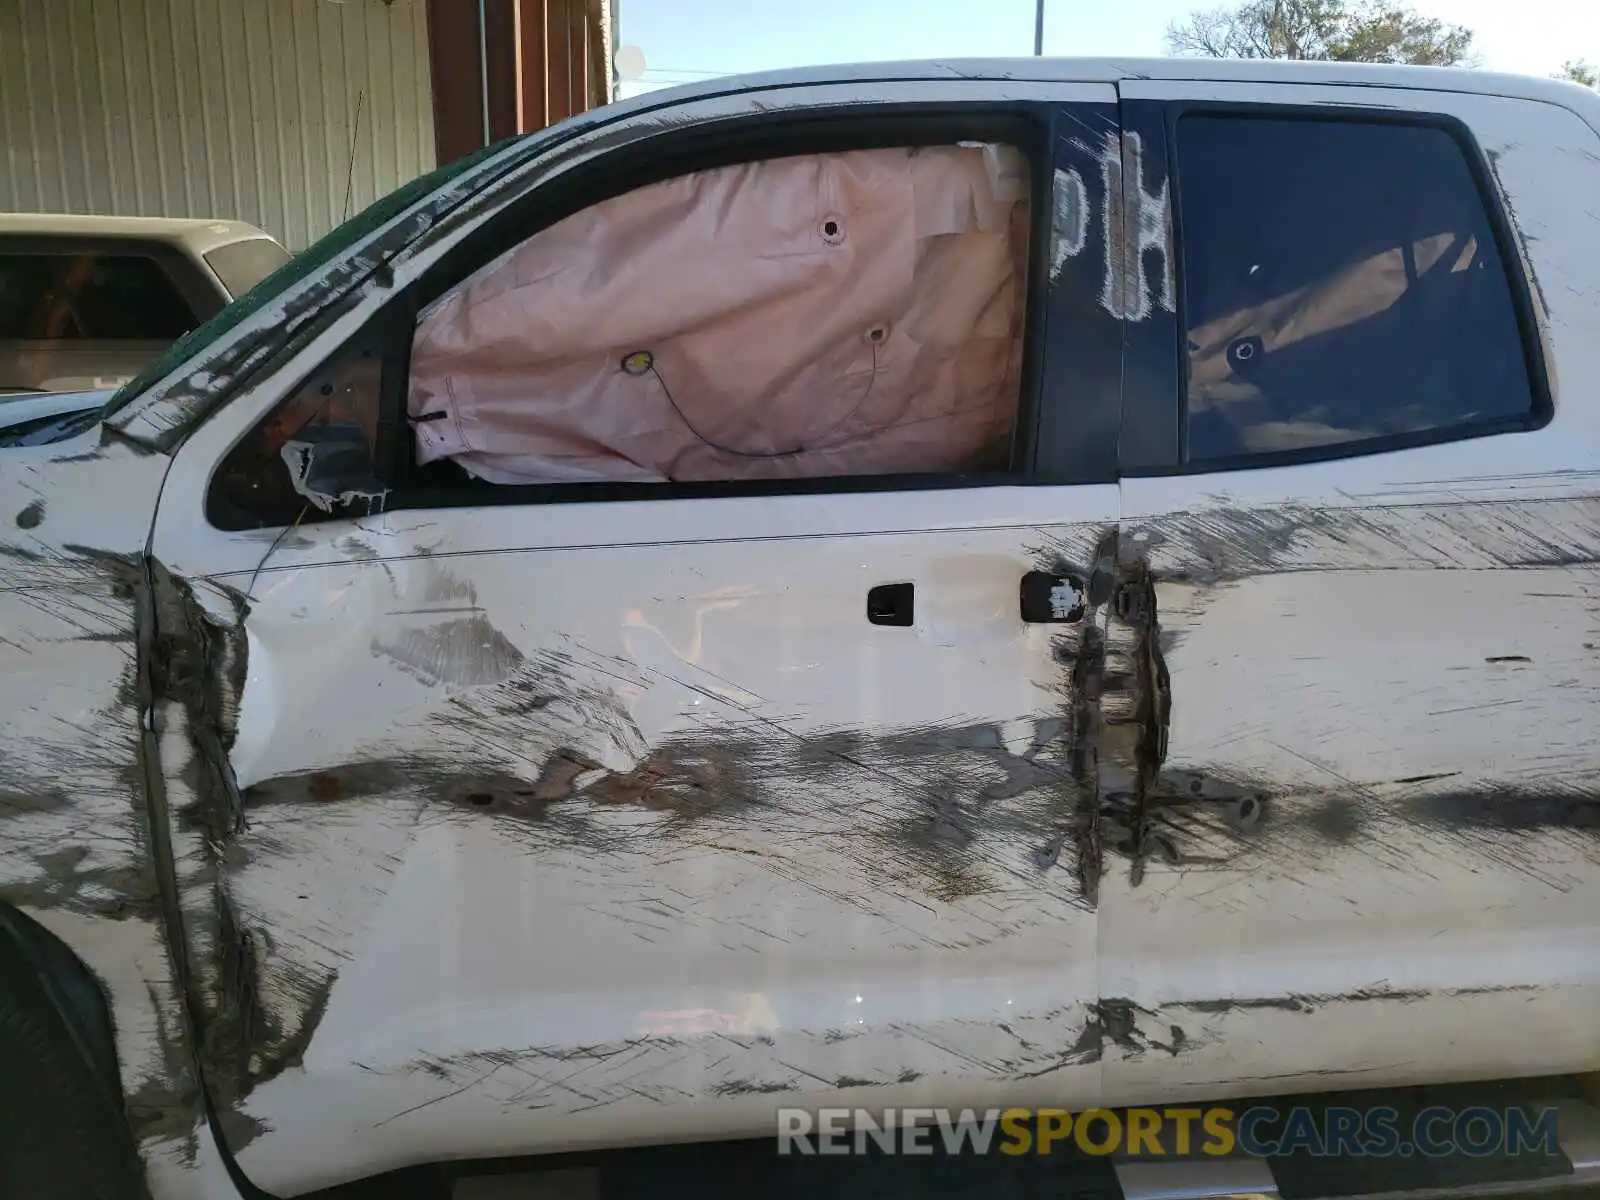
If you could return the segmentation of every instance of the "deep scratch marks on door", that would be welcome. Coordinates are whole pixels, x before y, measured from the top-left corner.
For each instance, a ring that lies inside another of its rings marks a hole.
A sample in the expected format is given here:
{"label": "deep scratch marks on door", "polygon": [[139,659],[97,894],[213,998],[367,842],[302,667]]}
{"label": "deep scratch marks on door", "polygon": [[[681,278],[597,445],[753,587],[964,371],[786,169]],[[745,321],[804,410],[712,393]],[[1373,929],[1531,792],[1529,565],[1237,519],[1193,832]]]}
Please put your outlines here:
{"label": "deep scratch marks on door", "polygon": [[1052,640],[1052,657],[1065,671],[1060,687],[1063,718],[1061,731],[1067,770],[1054,784],[1057,814],[1052,836],[1035,851],[1034,863],[1041,872],[1049,872],[1070,845],[1070,867],[1078,905],[1092,910],[1097,904],[1104,865],[1101,774],[1103,720],[1102,703],[1108,680],[1105,611],[1114,589],[1116,530],[1107,530],[1098,538],[1087,564],[1072,563],[1055,547],[1036,553],[1041,570],[1058,577],[1083,577],[1085,609],[1080,619],[1062,627]]}
{"label": "deep scratch marks on door", "polygon": [[[1600,776],[1576,747],[1553,747],[1556,756],[1503,761],[1467,780],[1453,770],[1398,771],[1388,780],[1299,753],[1290,731],[1280,731],[1277,757],[1288,765],[1271,774],[1243,764],[1262,758],[1262,740],[1236,764],[1223,740],[1201,757],[1167,762],[1174,700],[1168,657],[1230,604],[1235,621],[1239,602],[1232,589],[1307,572],[1502,571],[1513,568],[1592,571],[1600,562],[1600,513],[1592,499],[1550,496],[1475,504],[1437,503],[1420,494],[1417,502],[1342,509],[1288,506],[1247,509],[1222,506],[1131,521],[1118,539],[1108,601],[1057,640],[1076,798],[1093,819],[1074,826],[1075,867],[1084,903],[1094,906],[1109,856],[1129,861],[1129,885],[1138,887],[1155,864],[1184,871],[1242,866],[1281,878],[1305,877],[1330,868],[1330,851],[1356,846],[1377,865],[1416,872],[1419,844],[1469,870],[1475,864],[1516,872],[1560,891],[1572,886],[1580,863],[1600,861]],[[1414,733],[1419,768],[1442,762],[1424,727]],[[1068,840],[1059,835],[1039,852],[1040,867],[1052,867]],[[1192,693],[1175,702],[1227,707],[1229,695]],[[1482,657],[1555,671],[1545,658],[1525,655]],[[1439,716],[1474,699],[1470,692],[1441,693]],[[1163,596],[1180,600],[1175,629],[1159,609]],[[1038,559],[1042,570],[1068,569],[1047,555]],[[1188,664],[1183,678],[1192,690],[1200,667]],[[1568,683],[1569,705],[1588,701]],[[1476,482],[1458,479],[1450,487],[1469,491]]]}
{"label": "deep scratch marks on door", "polygon": [[[1431,492],[1449,497],[1441,500],[1425,494],[1408,503],[1379,502],[1352,509],[1289,504],[1249,508],[1221,505],[1129,521],[1130,543],[1136,543],[1158,580],[1213,584],[1282,572],[1372,570],[1562,568],[1600,565],[1600,508],[1593,497],[1535,496],[1524,499],[1464,502],[1459,497],[1480,489],[1505,486],[1505,480],[1444,480]],[[1558,481],[1528,481],[1530,489],[1560,483],[1565,488],[1581,486],[1587,481],[1575,478]]]}
{"label": "deep scratch marks on door", "polygon": [[1161,644],[1156,592],[1149,566],[1138,558],[1119,562],[1112,607],[1124,669],[1115,711],[1108,716],[1112,753],[1129,779],[1127,789],[1107,792],[1102,808],[1102,821],[1111,845],[1130,861],[1130,882],[1134,887],[1143,881],[1147,861],[1154,854],[1173,864],[1179,860],[1175,845],[1157,827],[1154,814],[1159,777],[1166,754],[1172,703],[1170,681]]}
{"label": "deep scratch marks on door", "polygon": [[[785,878],[820,878],[805,862],[830,852],[852,868],[849,890],[838,898],[871,907],[874,890],[924,895],[949,902],[1038,881],[1031,847],[1050,834],[1055,818],[1054,790],[1071,779],[1052,753],[1062,745],[1061,722],[1050,718],[1034,721],[1023,745],[1012,744],[997,725],[919,727],[873,735],[854,730],[791,738],[737,729],[673,738],[639,757],[627,771],[604,768],[594,747],[559,743],[528,778],[481,758],[416,756],[360,763],[271,779],[246,790],[249,811],[286,803],[319,807],[411,790],[426,796],[423,820],[493,820],[531,852],[573,844],[618,856],[688,852],[723,835],[751,838],[745,852]],[[556,700],[525,713],[524,744],[567,735],[565,723],[537,732]],[[629,810],[650,814],[651,823],[618,825],[614,815]]]}
{"label": "deep scratch marks on door", "polygon": [[[1462,500],[1509,486],[1505,479],[1457,479],[1393,492],[1407,500],[1344,507],[1295,504],[1246,508],[1222,504],[1128,521],[1128,535],[1178,623],[1156,637],[1161,654],[1183,654],[1182,687],[1213,677],[1223,693],[1179,697],[1179,704],[1225,704],[1232,694],[1243,726],[1236,734],[1217,721],[1190,721],[1206,738],[1187,742],[1175,766],[1164,762],[1145,791],[1144,813],[1160,826],[1164,857],[1187,870],[1247,862],[1280,879],[1328,870],[1329,850],[1353,846],[1395,880],[1450,864],[1460,870],[1495,868],[1564,892],[1600,858],[1600,772],[1578,730],[1597,693],[1578,648],[1522,636],[1546,652],[1509,655],[1469,650],[1452,666],[1451,646],[1481,644],[1487,630],[1475,606],[1518,604],[1544,616],[1583,619],[1600,557],[1600,510],[1590,495],[1562,495],[1594,485],[1593,477],[1568,474],[1523,480],[1527,498]],[[1529,736],[1488,759],[1460,730],[1473,728],[1492,741],[1509,720]],[[1411,601],[1412,610],[1389,613],[1387,624],[1363,630],[1352,616],[1380,596]],[[1262,708],[1263,695],[1297,702],[1295,687],[1306,688],[1303,715],[1319,732],[1302,734],[1295,717]],[[1289,639],[1306,660],[1249,645],[1251,637]],[[1357,661],[1373,682],[1356,693],[1347,677]],[[1426,625],[1434,611],[1458,632],[1442,638]],[[1226,663],[1242,655],[1253,671],[1227,673]],[[1474,728],[1461,721],[1481,710],[1486,714]],[[1429,687],[1425,705],[1406,698]],[[1409,652],[1404,669],[1389,659]],[[1359,743],[1345,734],[1371,730]],[[1359,640],[1339,641],[1340,628]]]}
{"label": "deep scratch marks on door", "polygon": [[170,812],[172,852],[190,967],[187,981],[206,1087],[232,1149],[238,1150],[265,1130],[241,1110],[244,1099],[256,1087],[299,1062],[327,1003],[335,973],[283,953],[276,942],[290,931],[264,928],[235,895],[238,871],[255,856],[282,852],[270,836],[247,836],[247,811],[230,756],[237,738],[249,654],[244,628],[250,605],[241,594],[212,582],[183,579],[152,558],[146,571],[152,626],[144,654],[148,665],[149,703],[175,805]]}
{"label": "deep scratch marks on door", "polygon": [[[1110,885],[1146,888],[1138,902],[1158,904],[1187,873],[1221,869],[1269,882],[1347,866],[1352,856],[1422,881],[1427,868],[1394,833],[1432,836],[1461,870],[1500,869],[1520,826],[1593,839],[1585,793],[1558,802],[1547,789],[1508,809],[1447,772],[1403,763],[1378,782],[1333,777],[1309,760],[1274,778],[1168,759],[1174,705],[1228,705],[1228,696],[1172,695],[1187,610],[1173,599],[1174,580],[1210,596],[1221,614],[1234,592],[1263,576],[1345,568],[1384,547],[1384,567],[1565,561],[1586,551],[1582,508],[1555,505],[1538,544],[1498,526],[1478,532],[1452,508],[1179,514],[1034,553],[1038,568],[1084,580],[1085,618],[1057,628],[1036,711],[904,728],[826,728],[773,715],[778,705],[743,692],[735,670],[716,691],[688,666],[676,674],[559,639],[560,650],[516,650],[463,585],[420,606],[394,605],[382,638],[426,622],[484,618],[481,635],[445,640],[424,667],[429,699],[407,711],[403,735],[357,746],[344,762],[271,776],[243,791],[250,827],[230,854],[310,878],[301,908],[250,891],[237,888],[236,924],[273,943],[256,980],[229,984],[232,993],[289,993],[295,968],[308,982],[290,1007],[273,998],[262,1009],[312,1017],[276,1032],[257,1016],[252,1037],[275,1063],[293,1059],[290,1027],[309,1036],[339,955],[388,887],[376,879],[368,908],[326,916],[324,946],[309,931],[340,903],[314,867],[357,845],[386,862],[400,862],[418,839],[470,842],[479,856],[528,855],[564,902],[578,893],[597,926],[656,950],[695,942],[757,955],[823,936],[830,921],[854,921],[894,953],[979,948],[1040,929],[1092,946],[1096,906]],[[985,1052],[945,1070],[1019,1078],[1100,1060],[1208,1052],[1212,1014],[1202,1007],[1094,997],[1043,1032],[1023,1020],[976,1018],[960,1034]],[[849,1039],[883,1057],[882,1072],[817,1056],[815,1070],[834,1087],[894,1082],[905,1070],[934,1073],[879,1026]],[[814,1087],[756,1049],[699,1087],[699,1095]],[[1317,998],[1240,999],[1241,1021],[1300,1011]],[[667,719],[639,717],[641,694],[658,701],[681,684],[684,708]],[[665,1073],[700,1052],[651,1043],[652,1069]],[[523,1067],[579,1052],[555,1045],[518,1052]],[[1512,525],[1531,534],[1537,521],[1517,508]],[[782,903],[753,915],[764,896],[782,893]],[[488,646],[492,670],[468,661]],[[989,1031],[1022,1035],[990,1047]],[[508,1069],[480,1086],[510,1086]],[[1523,646],[1498,639],[1489,652]]]}
{"label": "deep scratch marks on door", "polygon": [[[1129,861],[1132,884],[1142,881],[1145,863],[1152,853],[1176,861],[1175,847],[1157,828],[1152,815],[1166,744],[1172,702],[1151,571],[1141,558],[1123,556],[1118,532],[1112,529],[1101,538],[1088,565],[1085,616],[1056,636],[1053,653],[1066,672],[1063,684],[1071,791],[1067,826],[1037,854],[1040,869],[1053,867],[1069,841],[1073,849],[1072,870],[1081,904],[1093,910],[1098,904],[1108,850]],[[1083,569],[1048,555],[1041,568],[1055,574],[1071,574]]]}
{"label": "deep scratch marks on door", "polygon": [[[164,914],[146,791],[141,730],[148,711],[140,674],[141,636],[139,615],[144,575],[138,554],[75,544],[66,536],[60,544],[0,545],[0,658],[10,690],[0,750],[0,900],[28,914],[80,958],[105,990],[130,1132],[152,1170],[192,1161],[195,1130],[202,1119],[175,966],[162,937]],[[49,486],[51,523],[71,531],[81,512],[58,499],[85,485],[81,477]],[[45,520],[46,500],[34,499],[17,522],[22,529],[37,529]],[[13,479],[3,480],[7,500],[20,490]]]}

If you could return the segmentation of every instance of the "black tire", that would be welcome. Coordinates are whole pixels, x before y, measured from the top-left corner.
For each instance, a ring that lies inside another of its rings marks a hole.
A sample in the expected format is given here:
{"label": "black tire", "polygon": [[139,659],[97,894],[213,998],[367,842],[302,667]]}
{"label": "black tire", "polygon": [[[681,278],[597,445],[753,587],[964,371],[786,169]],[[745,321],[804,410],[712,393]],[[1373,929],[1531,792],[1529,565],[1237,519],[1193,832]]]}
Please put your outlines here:
{"label": "black tire", "polygon": [[148,1200],[141,1168],[113,1085],[99,1076],[52,1001],[33,960],[10,939],[0,934],[0,1200]]}

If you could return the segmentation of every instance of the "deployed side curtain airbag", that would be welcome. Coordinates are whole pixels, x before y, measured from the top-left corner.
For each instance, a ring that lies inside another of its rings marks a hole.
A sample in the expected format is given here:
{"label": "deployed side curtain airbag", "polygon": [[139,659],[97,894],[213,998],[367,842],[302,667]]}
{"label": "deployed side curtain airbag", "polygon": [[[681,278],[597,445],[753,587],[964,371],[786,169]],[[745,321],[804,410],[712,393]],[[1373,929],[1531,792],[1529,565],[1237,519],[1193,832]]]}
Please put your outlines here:
{"label": "deployed side curtain airbag", "polygon": [[1010,146],[964,145],[811,155],[708,170],[644,187],[569,216],[489,263],[423,313],[412,350],[409,405],[421,463],[450,457],[479,479],[509,484],[593,481],[691,481],[1002,469],[1007,466],[1019,390],[1028,235],[1028,163]]}

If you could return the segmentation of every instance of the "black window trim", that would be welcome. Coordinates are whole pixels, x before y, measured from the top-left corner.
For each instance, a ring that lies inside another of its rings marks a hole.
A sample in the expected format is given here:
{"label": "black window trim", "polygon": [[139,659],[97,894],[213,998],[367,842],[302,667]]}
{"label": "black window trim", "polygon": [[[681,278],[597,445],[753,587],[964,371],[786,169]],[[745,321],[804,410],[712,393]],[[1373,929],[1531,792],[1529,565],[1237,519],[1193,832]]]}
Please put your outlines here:
{"label": "black window trim", "polygon": [[[1039,445],[1041,414],[1046,395],[1044,327],[1060,300],[1048,277],[1058,115],[1092,102],[1043,100],[830,105],[801,111],[725,118],[658,134],[608,153],[517,198],[437,261],[418,280],[390,299],[368,324],[290,389],[289,396],[327,370],[349,344],[383,328],[376,461],[390,490],[383,511],[681,499],[958,490],[981,487],[1053,486],[1115,483],[1118,413],[1112,413],[1104,446],[1088,454],[1075,446],[1074,459],[1092,466],[1067,473],[1052,467],[1048,450]],[[564,217],[611,196],[695,170],[786,155],[901,145],[935,145],[974,140],[1008,142],[1028,155],[1031,175],[1029,269],[1023,367],[1010,470],[984,473],[888,474],[746,481],[430,486],[417,481],[406,407],[410,355],[417,316],[421,309],[496,257]],[[206,514],[214,518],[208,480]]]}
{"label": "black window trim", "polygon": [[[1452,114],[1354,105],[1193,100],[1145,101],[1162,107],[1172,224],[1172,250],[1177,289],[1175,314],[1171,316],[1176,374],[1171,394],[1175,409],[1169,413],[1139,412],[1138,418],[1168,426],[1175,418],[1179,439],[1176,460],[1164,464],[1123,466],[1121,476],[1131,478],[1212,474],[1319,463],[1542,429],[1555,416],[1552,392],[1533,300],[1533,292],[1519,242],[1486,156],[1467,123]],[[1188,455],[1187,275],[1184,254],[1183,190],[1177,152],[1177,127],[1183,116],[1257,117],[1270,120],[1392,125],[1443,130],[1456,142],[1483,205],[1509,285],[1533,403],[1527,413],[1328,445],[1190,461]]]}
{"label": "black window trim", "polygon": [[[1184,405],[1184,329],[1179,301],[1177,220],[1170,166],[1170,137],[1162,101],[1122,98],[1118,106],[1123,135],[1123,161],[1124,213],[1127,189],[1144,188],[1153,175],[1160,178],[1155,186],[1167,188],[1167,228],[1162,267],[1174,280],[1174,309],[1166,310],[1152,300],[1149,317],[1141,322],[1123,320],[1122,400],[1119,442],[1120,477],[1128,477],[1181,460]],[[1142,142],[1142,179],[1133,172],[1127,157],[1128,141],[1136,136]],[[1137,264],[1144,286],[1150,286],[1141,273],[1149,266],[1142,254]]]}

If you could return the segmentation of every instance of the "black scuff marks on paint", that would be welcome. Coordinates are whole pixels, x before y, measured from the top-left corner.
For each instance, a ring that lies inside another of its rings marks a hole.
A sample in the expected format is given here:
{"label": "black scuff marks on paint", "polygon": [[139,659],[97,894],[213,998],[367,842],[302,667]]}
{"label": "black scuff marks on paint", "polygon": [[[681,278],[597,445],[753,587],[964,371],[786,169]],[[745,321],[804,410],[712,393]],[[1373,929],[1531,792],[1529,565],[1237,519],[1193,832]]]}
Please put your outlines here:
{"label": "black scuff marks on paint", "polygon": [[[1073,849],[1071,866],[1081,904],[1090,909],[1097,907],[1108,851],[1130,862],[1130,882],[1137,887],[1152,854],[1174,863],[1180,859],[1174,841],[1158,828],[1155,817],[1172,707],[1170,680],[1165,663],[1152,573],[1142,558],[1123,559],[1117,531],[1109,531],[1098,541],[1089,569],[1084,618],[1056,636],[1053,654],[1067,674],[1063,685],[1071,796],[1070,817],[1065,830],[1036,853],[1036,866],[1046,870],[1055,865],[1069,841]],[[1040,567],[1057,574],[1070,573],[1069,565],[1051,558]]]}
{"label": "black scuff marks on paint", "polygon": [[1084,624],[1080,631],[1069,684],[1071,701],[1070,748],[1072,776],[1076,787],[1076,802],[1072,811],[1073,872],[1081,899],[1090,909],[1098,905],[1104,853],[1101,816],[1100,753],[1101,705],[1105,663],[1104,635],[1097,624]]}
{"label": "black scuff marks on paint", "polygon": [[272,1005],[263,986],[262,936],[239,911],[229,888],[229,871],[241,858],[246,808],[228,756],[237,735],[238,713],[248,666],[244,623],[249,606],[240,593],[217,590],[227,612],[213,616],[196,596],[195,586],[151,559],[149,574],[153,628],[148,654],[152,706],[171,704],[182,710],[191,756],[181,773],[194,799],[174,814],[177,829],[200,835],[199,871],[178,884],[200,911],[189,910],[189,918],[203,924],[214,961],[197,964],[188,981],[206,1087],[236,1152],[263,1129],[238,1109],[253,1088],[299,1062],[327,1003],[333,976],[279,968],[273,975]]}
{"label": "black scuff marks on paint", "polygon": [[[1292,572],[1439,568],[1496,570],[1518,568],[1592,566],[1600,563],[1600,515],[1591,497],[1463,502],[1432,498],[1446,489],[1442,483],[1437,490],[1406,504],[1378,503],[1342,508],[1287,504],[1260,508],[1214,507],[1129,521],[1130,540],[1159,582],[1222,583],[1264,574]],[[1447,486],[1459,488],[1478,481],[1453,479]]]}
{"label": "black scuff marks on paint", "polygon": [[[76,714],[60,711],[58,724],[28,756],[46,755],[51,773],[47,786],[28,780],[18,759],[9,755],[0,766],[0,784],[11,792],[16,825],[4,830],[8,862],[27,854],[38,874],[3,890],[9,902],[101,919],[138,921],[153,932],[166,922],[169,910],[164,902],[158,788],[152,785],[150,694],[147,677],[151,631],[144,557],[71,543],[8,557],[7,584],[33,592],[34,603],[77,633],[71,640],[121,645],[122,661],[101,678],[81,677],[79,683],[105,688],[105,703]],[[119,1013],[148,999],[151,1026],[134,1036],[155,1040],[154,1053],[124,1064],[125,1107],[132,1135],[142,1145],[156,1139],[179,1138],[183,1154],[198,1154],[194,1133],[203,1118],[176,971],[169,977],[154,960],[141,998],[118,991],[109,996]],[[66,828],[50,823],[63,813],[72,817]],[[29,831],[34,816],[46,818],[44,825]]]}
{"label": "black scuff marks on paint", "polygon": [[[1162,684],[1164,656],[1178,641],[1155,624],[1153,649],[1134,676],[1144,682],[1124,699],[1108,688],[1104,705],[1111,756],[1121,747],[1138,767],[1127,788],[1107,787],[1106,850],[1134,855],[1137,874],[1151,858],[1191,870],[1251,864],[1275,876],[1294,877],[1320,871],[1328,848],[1360,843],[1381,868],[1407,871],[1421,833],[1439,854],[1522,872],[1560,888],[1569,885],[1569,869],[1551,861],[1552,854],[1592,862],[1600,858],[1600,785],[1586,778],[1481,780],[1472,785],[1439,789],[1454,772],[1426,772],[1370,783],[1313,770],[1305,779],[1250,778],[1222,763],[1189,762],[1175,772],[1150,742],[1136,755],[1117,737],[1122,705],[1148,705],[1151,683]],[[1459,571],[1591,567],[1600,562],[1600,520],[1592,498],[1540,498],[1459,503],[1442,483],[1395,504],[1385,496],[1357,497],[1352,507],[1285,505],[1250,509],[1218,506],[1131,520],[1124,532],[1122,577],[1139,570],[1155,582],[1190,585],[1190,624],[1204,625],[1203,607],[1234,584],[1267,575],[1307,572],[1455,570]],[[1490,655],[1486,664],[1508,673],[1531,665],[1526,654]],[[1123,649],[1116,621],[1108,626],[1114,672]],[[1569,487],[1596,477],[1567,474],[1547,481]],[[1487,479],[1446,481],[1450,489],[1496,484]]]}
{"label": "black scuff marks on paint", "polygon": [[1170,680],[1162,650],[1155,587],[1147,564],[1139,560],[1119,563],[1118,579],[1111,611],[1129,645],[1128,695],[1124,718],[1128,736],[1116,739],[1116,745],[1131,752],[1131,790],[1121,794],[1107,794],[1101,807],[1107,842],[1130,862],[1129,883],[1136,887],[1143,881],[1146,863],[1155,856],[1174,866],[1182,859],[1175,842],[1158,827],[1156,816],[1161,771],[1166,755],[1172,703]]}
{"label": "black scuff marks on paint", "polygon": [[1222,1014],[1240,1011],[1263,1009],[1273,1009],[1304,1014],[1313,1010],[1313,1005],[1307,997],[1290,996],[1255,998],[1243,997],[1177,1002],[1172,1003],[1168,1007],[1193,1011],[1202,1014]]}
{"label": "black scuff marks on paint", "polygon": [[216,891],[218,973],[211,1010],[199,1036],[209,1093],[218,1112],[232,1115],[228,1130],[245,1140],[228,1140],[235,1152],[265,1128],[240,1112],[240,1104],[254,1088],[301,1064],[330,997],[335,976],[277,971],[274,981],[278,994],[291,1002],[272,1007],[264,1002],[261,956],[257,933],[242,925],[224,886]]}
{"label": "black scuff marks on paint", "polygon": [[1481,789],[1422,794],[1404,803],[1405,814],[1426,825],[1464,833],[1525,833],[1549,830],[1580,830],[1600,835],[1600,789],[1571,789],[1554,785],[1539,789]]}
{"label": "black scuff marks on paint", "polygon": [[1138,1055],[1147,1044],[1137,1030],[1138,1013],[1149,1011],[1141,1009],[1130,1000],[1122,998],[1102,998],[1092,1006],[1090,1019],[1085,1033],[1092,1031],[1098,1041],[1099,1049],[1094,1057],[1096,1062],[1103,1055],[1104,1047],[1109,1043],[1129,1055]]}
{"label": "black scuff marks on paint", "polygon": [[244,811],[228,754],[236,736],[238,709],[247,669],[247,645],[242,629],[248,606],[240,594],[227,594],[234,609],[231,622],[214,619],[197,600],[189,583],[171,575],[162,564],[152,560],[151,573],[155,605],[155,640],[152,649],[152,683],[157,699],[176,703],[185,710],[193,754],[190,771],[194,778],[196,799],[183,814],[184,819],[203,827],[212,846],[221,847],[242,829]]}
{"label": "black scuff marks on paint", "polygon": [[[161,914],[159,886],[147,852],[147,835],[136,761],[140,709],[135,656],[131,651],[104,681],[105,702],[63,719],[27,756],[0,756],[0,843],[12,868],[31,867],[31,877],[19,869],[9,875],[0,894],[10,904],[67,911],[98,918],[156,920]],[[8,556],[7,586],[44,593],[36,602],[75,634],[68,640],[117,644],[135,641],[134,605],[140,570],[128,556],[73,545]],[[0,638],[20,636],[16,629],[0,631]]]}
{"label": "black scuff marks on paint", "polygon": [[1441,854],[1456,861],[1511,869],[1564,886],[1562,871],[1550,858],[1571,857],[1574,862],[1600,862],[1600,788],[1591,783],[1542,780],[1500,783],[1488,781],[1474,787],[1428,787],[1452,778],[1450,773],[1368,783],[1356,779],[1291,785],[1218,770],[1163,769],[1146,795],[1145,817],[1162,840],[1170,843],[1183,870],[1241,869],[1246,866],[1267,876],[1303,879],[1329,868],[1329,849],[1359,845],[1375,868],[1414,873],[1418,854]]}
{"label": "black scuff marks on paint", "polygon": [[[415,795],[443,820],[493,820],[528,847],[570,843],[613,854],[658,853],[665,844],[751,830],[803,827],[849,864],[863,903],[882,887],[949,902],[1038,879],[1027,848],[1051,834],[1055,790],[1068,776],[1050,754],[1061,746],[1061,721],[1037,719],[1023,746],[1011,746],[996,725],[914,727],[872,736],[851,729],[801,738],[731,733],[671,740],[638,757],[629,770],[607,771],[580,745],[557,745],[529,779],[507,774],[502,766],[469,757],[380,760],[276,778],[250,787],[245,796],[247,811],[274,804],[331,804],[404,794]],[[790,838],[772,837],[742,850],[782,876],[815,880]],[[569,700],[556,681],[543,679],[518,712],[526,736]],[[651,826],[624,834],[606,815],[617,808],[653,813]]]}
{"label": "black scuff marks on paint", "polygon": [[1035,1078],[1073,1067],[1100,1064],[1107,1056],[1108,1048],[1116,1050],[1123,1059],[1137,1059],[1153,1047],[1174,1056],[1193,1045],[1193,1039],[1178,1026],[1164,1022],[1162,1031],[1168,1040],[1164,1042],[1154,1039],[1140,1029],[1140,1018],[1156,1016],[1154,1010],[1144,1008],[1125,998],[1110,997],[1097,1000],[1087,1006],[1084,1024],[1073,1043],[1062,1052],[1058,1060],[1046,1066],[1017,1074],[1012,1078]]}
{"label": "black scuff marks on paint", "polygon": [[457,687],[467,687],[498,683],[513,677],[524,662],[521,652],[480,612],[417,628],[400,630],[387,641],[374,639],[371,644],[372,652],[391,661],[427,686],[447,685]]}
{"label": "black scuff marks on paint", "polygon": [[720,1097],[736,1097],[785,1093],[798,1090],[791,1082],[765,1081],[752,1081],[736,1080],[720,1082],[711,1088],[711,1094]]}
{"label": "black scuff marks on paint", "polygon": [[1074,903],[1090,910],[1097,906],[1104,865],[1101,808],[1102,697],[1107,683],[1106,651],[1104,630],[1105,610],[1113,591],[1117,536],[1114,528],[1100,534],[1086,569],[1070,562],[1053,549],[1037,554],[1038,569],[1052,575],[1085,578],[1084,613],[1078,621],[1060,627],[1052,639],[1051,654],[1063,671],[1060,742],[1066,769],[1051,783],[1053,827],[1033,852],[1033,867],[1047,873],[1066,855],[1075,891]]}

